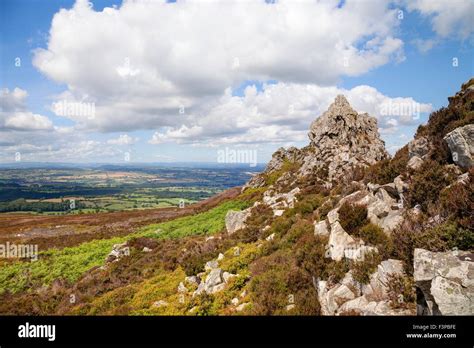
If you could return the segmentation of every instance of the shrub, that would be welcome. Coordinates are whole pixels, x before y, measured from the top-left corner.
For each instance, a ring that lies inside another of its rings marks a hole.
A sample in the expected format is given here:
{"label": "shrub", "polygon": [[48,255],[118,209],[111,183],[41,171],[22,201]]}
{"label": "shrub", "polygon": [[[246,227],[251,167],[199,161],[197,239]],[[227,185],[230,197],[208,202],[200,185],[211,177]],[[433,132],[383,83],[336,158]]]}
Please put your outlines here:
{"label": "shrub", "polygon": [[357,235],[361,227],[368,223],[367,214],[367,210],[366,206],[361,205],[351,204],[345,201],[341,206],[338,211],[339,215],[339,221],[342,227],[350,234]]}
{"label": "shrub", "polygon": [[282,238],[280,244],[281,247],[285,247],[290,246],[296,242],[302,235],[307,234],[313,235],[314,231],[314,227],[313,224],[306,220],[300,219],[294,223],[288,231]]}
{"label": "shrub", "polygon": [[445,189],[441,192],[440,199],[440,207],[441,213],[445,218],[449,218],[457,221],[461,227],[468,229],[474,230],[474,181],[472,177],[474,170],[471,170],[471,173],[468,180],[469,180],[466,184],[456,183]]}
{"label": "shrub", "polygon": [[426,212],[429,206],[436,203],[438,201],[441,190],[449,184],[449,180],[446,177],[442,166],[438,163],[430,160],[425,160],[422,165],[415,173],[412,177],[406,197],[407,204],[412,207],[419,203],[422,210]]}
{"label": "shrub", "polygon": [[387,293],[390,303],[391,307],[396,309],[403,308],[414,308],[416,305],[416,294],[414,281],[413,277],[397,274],[389,274],[388,279],[387,285],[388,289]]}
{"label": "shrub", "polygon": [[366,242],[373,245],[383,245],[389,243],[389,238],[385,233],[382,228],[372,223],[369,223],[361,227],[356,236],[362,238]]}
{"label": "shrub", "polygon": [[365,254],[363,261],[358,261],[352,262],[351,267],[352,272],[354,280],[355,280],[362,284],[368,284],[370,280],[370,275],[376,271],[377,267],[382,260],[381,256],[375,252],[372,252]]}
{"label": "shrub", "polygon": [[328,263],[325,257],[327,240],[327,237],[321,237],[312,235],[307,235],[300,239],[295,246],[294,253],[296,259],[297,265],[310,274],[315,276],[317,278],[326,279],[328,276],[326,267]]}
{"label": "shrub", "polygon": [[465,229],[459,226],[457,222],[449,221],[432,228],[429,232],[430,234],[436,236],[445,243],[445,249],[452,249],[456,248],[462,250],[469,250],[473,248],[474,244],[474,234],[472,230]]}
{"label": "shrub", "polygon": [[422,248],[434,251],[443,251],[447,249],[446,241],[442,239],[435,229],[429,229],[425,228],[425,217],[422,215],[419,216],[407,215],[401,225],[400,225],[391,232],[391,236],[393,243],[393,258],[403,261],[407,272],[412,275],[413,269],[413,254],[415,248]]}
{"label": "shrub", "polygon": [[286,253],[282,251],[278,251],[270,256],[260,258],[251,265],[252,278],[250,284],[251,298],[254,305],[254,310],[255,314],[264,315],[274,314],[277,310],[281,310],[288,305],[288,297],[291,293],[288,287],[288,278],[292,262],[291,257]]}
{"label": "shrub", "polygon": [[378,162],[371,166],[367,168],[364,177],[364,182],[366,183],[370,182],[378,184],[386,184],[392,182],[396,177],[405,172],[408,161],[408,146],[406,145],[399,150],[392,159],[386,159]]}
{"label": "shrub", "polygon": [[320,194],[308,194],[298,198],[301,199],[297,202],[296,202],[294,207],[290,213],[291,215],[298,214],[305,216],[314,212],[313,211],[321,206],[324,201],[324,197]]}

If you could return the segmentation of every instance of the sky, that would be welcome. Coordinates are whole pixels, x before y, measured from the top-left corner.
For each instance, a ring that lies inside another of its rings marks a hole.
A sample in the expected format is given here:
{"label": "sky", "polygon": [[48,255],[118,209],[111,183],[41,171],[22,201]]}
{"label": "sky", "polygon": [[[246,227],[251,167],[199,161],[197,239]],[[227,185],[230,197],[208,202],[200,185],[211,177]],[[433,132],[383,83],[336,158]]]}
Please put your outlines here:
{"label": "sky", "polygon": [[[156,0],[117,1],[55,0],[1,0],[0,6],[0,162],[58,162],[91,163],[198,162],[243,161],[250,157],[253,162],[266,163],[280,146],[305,146],[310,123],[324,112],[338,94],[344,94],[355,110],[377,117],[380,134],[391,154],[411,139],[418,126],[426,122],[430,112],[447,105],[447,97],[456,93],[462,84],[474,76],[474,1],[470,0],[352,0],[340,1],[286,0],[272,1],[230,0],[168,1]],[[242,156],[222,156],[223,152]]]}

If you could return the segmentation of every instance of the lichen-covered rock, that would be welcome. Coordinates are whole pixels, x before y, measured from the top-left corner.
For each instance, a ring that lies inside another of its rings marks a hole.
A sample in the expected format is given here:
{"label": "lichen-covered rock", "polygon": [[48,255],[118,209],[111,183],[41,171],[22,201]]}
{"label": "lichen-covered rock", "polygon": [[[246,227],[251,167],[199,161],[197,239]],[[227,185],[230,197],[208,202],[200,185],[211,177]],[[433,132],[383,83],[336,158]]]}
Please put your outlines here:
{"label": "lichen-covered rock", "polygon": [[371,222],[381,227],[386,232],[390,232],[400,224],[403,220],[403,214],[404,210],[401,207],[401,201],[400,203],[386,191],[389,186],[379,187],[375,194],[371,193],[363,199],[366,203],[368,212],[367,216]]}
{"label": "lichen-covered rock", "polygon": [[343,259],[345,255],[345,249],[350,245],[355,243],[354,238],[349,235],[343,228],[337,220],[335,223],[331,225],[331,231],[329,236],[328,247],[328,256],[335,261],[339,261]]}
{"label": "lichen-covered rock", "polygon": [[200,283],[196,291],[193,293],[193,297],[202,293],[213,294],[217,292],[222,291],[225,287],[229,280],[237,276],[228,272],[224,272],[221,268],[213,268],[209,273],[204,281]]}
{"label": "lichen-covered rock", "polygon": [[281,148],[274,153],[271,160],[262,174],[255,176],[244,186],[244,190],[249,187],[262,187],[266,184],[265,179],[267,175],[277,172],[283,168],[285,163],[289,163],[297,167],[295,175],[284,173],[277,181],[281,186],[288,187],[295,183],[298,178],[315,175],[329,187],[331,180],[337,179],[351,172],[356,167],[366,167],[389,157],[385,149],[384,144],[379,135],[376,118],[372,117],[365,113],[361,115],[354,110],[343,95],[339,95],[326,111],[311,124],[309,134],[310,144],[302,149],[291,147],[287,149]]}
{"label": "lichen-covered rock", "polygon": [[297,200],[296,195],[300,193],[300,189],[297,187],[289,192],[285,193],[277,193],[272,189],[267,190],[264,194],[263,199],[263,203],[268,205],[273,211],[275,216],[281,216],[286,208],[293,208],[295,203]]}
{"label": "lichen-covered rock", "polygon": [[416,169],[420,168],[423,163],[423,159],[417,156],[411,157],[407,164],[407,167],[412,169],[414,170],[418,170]]}
{"label": "lichen-covered rock", "polygon": [[422,160],[425,155],[427,155],[430,149],[430,145],[429,140],[425,137],[417,137],[417,138],[413,140],[408,143],[409,158],[418,157]]}
{"label": "lichen-covered rock", "polygon": [[415,249],[414,254],[414,276],[416,284],[422,295],[418,297],[418,313],[422,315],[474,315],[474,253],[465,251],[432,252],[424,249]]}
{"label": "lichen-covered rock", "polygon": [[461,167],[465,168],[469,168],[473,167],[474,163],[474,124],[469,124],[462,127],[459,127],[447,134],[444,138],[451,152],[452,156],[454,162]]}
{"label": "lichen-covered rock", "polygon": [[242,211],[228,211],[226,215],[225,220],[226,229],[228,234],[232,234],[237,231],[244,228],[246,226],[245,222],[248,217],[249,217],[251,213],[250,208],[249,208]]}
{"label": "lichen-covered rock", "polygon": [[306,172],[313,166],[323,167],[327,166],[329,179],[334,179],[343,175],[356,166],[365,166],[373,164],[383,159],[388,158],[388,154],[385,149],[384,143],[380,138],[378,131],[376,119],[366,114],[358,114],[350,105],[343,95],[339,95],[324,113],[311,124],[309,135],[311,150],[303,160],[306,164],[301,172]]}

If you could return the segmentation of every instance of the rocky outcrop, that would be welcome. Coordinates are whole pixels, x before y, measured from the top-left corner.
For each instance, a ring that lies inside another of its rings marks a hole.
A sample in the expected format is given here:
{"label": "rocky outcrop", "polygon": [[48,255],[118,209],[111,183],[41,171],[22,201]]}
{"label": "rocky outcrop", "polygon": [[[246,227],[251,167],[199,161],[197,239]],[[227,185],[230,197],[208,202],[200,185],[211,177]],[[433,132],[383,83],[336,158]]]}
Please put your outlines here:
{"label": "rocky outcrop", "polygon": [[250,216],[251,212],[250,213],[250,208],[247,209],[242,211],[228,211],[225,218],[225,223],[227,231],[228,234],[232,234],[237,231],[244,228],[246,226],[245,223],[246,219]]}
{"label": "rocky outcrop", "polygon": [[[360,201],[366,203],[368,212],[367,216],[371,222],[381,227],[384,231],[389,232],[398,226],[403,220],[403,202],[395,184],[389,184],[381,187],[377,187],[362,200]],[[393,196],[398,196],[398,200]],[[389,190],[392,194],[388,194]]]}
{"label": "rocky outcrop", "polygon": [[384,143],[379,137],[376,119],[365,113],[360,115],[353,109],[343,95],[339,95],[324,113],[312,123],[308,135],[311,143],[304,148],[300,149],[293,147],[287,149],[281,148],[274,153],[271,160],[262,174],[253,177],[244,188],[265,186],[265,176],[283,169],[285,163],[296,164],[298,168],[295,176],[283,174],[276,182],[283,181],[286,187],[293,183],[299,177],[315,175],[330,185],[330,181],[341,177],[349,172],[355,167],[363,167],[371,165],[378,161],[390,157],[384,148]]}
{"label": "rocky outcrop", "polygon": [[382,262],[378,267],[377,271],[371,275],[369,284],[361,284],[354,280],[352,275],[352,271],[349,271],[340,282],[334,285],[330,286],[327,281],[316,281],[316,287],[322,315],[340,315],[344,314],[369,315],[415,315],[414,310],[403,308],[395,308],[391,303],[387,294],[388,286],[387,286],[390,276],[398,274],[402,275],[404,274],[401,261],[389,259]]}
{"label": "rocky outcrop", "polygon": [[474,163],[474,124],[470,124],[462,127],[458,127],[449,133],[443,138],[446,142],[451,152],[452,158],[455,163],[461,167],[465,168],[469,168],[473,167]]}
{"label": "rocky outcrop", "polygon": [[430,149],[430,145],[429,140],[425,137],[418,137],[408,143],[409,158],[418,157],[422,159],[423,159],[424,156],[428,154]]}
{"label": "rocky outcrop", "polygon": [[122,258],[130,255],[130,249],[126,241],[125,243],[117,244],[113,245],[112,251],[110,252],[106,258],[106,263],[116,262],[120,260]]}
{"label": "rocky outcrop", "polygon": [[331,225],[331,231],[329,236],[328,247],[328,256],[335,261],[339,261],[343,259],[345,255],[345,251],[349,246],[354,244],[355,242],[354,238],[349,235],[342,227],[338,221],[337,221]]}
{"label": "rocky outcrop", "polygon": [[366,114],[358,114],[350,105],[343,95],[339,95],[326,111],[311,124],[310,131],[308,135],[310,140],[310,150],[304,158],[300,172],[304,174],[325,167],[327,168],[329,180],[335,179],[345,174],[356,166],[368,166],[388,157],[383,141],[379,138],[376,119]]}
{"label": "rocky outcrop", "polygon": [[223,290],[230,279],[236,276],[236,275],[226,272],[225,272],[220,268],[213,268],[209,273],[204,281],[200,283],[197,289],[193,294],[193,296],[199,295],[203,293],[212,294]]}
{"label": "rocky outcrop", "polygon": [[301,191],[297,186],[296,188],[286,193],[277,193],[271,188],[264,193],[263,199],[263,203],[269,206],[273,211],[275,216],[281,216],[285,209],[294,207],[294,204],[297,200],[296,195]]}
{"label": "rocky outcrop", "polygon": [[419,296],[417,296],[418,307],[417,310],[419,315],[474,315],[474,253],[465,251],[433,252],[422,249],[415,249],[414,254],[414,276]]}

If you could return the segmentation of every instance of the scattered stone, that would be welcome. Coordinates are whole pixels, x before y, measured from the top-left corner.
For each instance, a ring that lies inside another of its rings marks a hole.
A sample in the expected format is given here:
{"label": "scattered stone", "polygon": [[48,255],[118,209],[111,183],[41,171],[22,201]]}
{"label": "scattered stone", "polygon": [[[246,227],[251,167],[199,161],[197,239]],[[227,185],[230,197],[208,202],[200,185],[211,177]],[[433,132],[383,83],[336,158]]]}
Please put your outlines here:
{"label": "scattered stone", "polygon": [[221,268],[213,268],[207,276],[205,280],[200,283],[197,289],[193,294],[193,297],[201,294],[205,292],[211,294],[218,292],[224,289],[227,282],[232,278],[237,276],[228,272],[223,272]]}
{"label": "scattered stone", "polygon": [[106,259],[106,263],[116,262],[122,258],[130,255],[130,249],[126,241],[125,243],[117,244],[113,245],[112,251],[109,253]]}
{"label": "scattered stone", "polygon": [[158,300],[160,301],[157,301],[153,303],[153,307],[158,308],[168,306],[168,302],[167,302],[163,300]]}
{"label": "scattered stone", "polygon": [[364,261],[366,255],[373,252],[378,253],[378,249],[375,247],[357,244],[355,245],[351,245],[347,246],[344,250],[344,257],[351,260],[356,261]]}
{"label": "scattered stone", "polygon": [[279,216],[283,215],[285,209],[294,207],[294,203],[297,201],[296,196],[301,190],[297,187],[289,192],[285,193],[275,193],[273,189],[268,189],[270,190],[265,191],[263,198],[263,203],[268,205],[273,211],[275,216]]}
{"label": "scattered stone", "polygon": [[152,251],[153,250],[145,246],[142,251],[147,253]]}
{"label": "scattered stone", "polygon": [[250,303],[248,302],[244,302],[246,303],[243,303],[239,305],[236,307],[236,311],[240,312],[244,310],[244,309],[250,305]]}
{"label": "scattered stone", "polygon": [[237,298],[233,298],[231,301],[231,303],[235,306],[237,306],[239,303],[239,299]]}
{"label": "scattered stone", "polygon": [[220,253],[219,254],[217,260],[218,261],[220,261],[224,259],[225,258],[224,254]]}
{"label": "scattered stone", "polygon": [[227,212],[225,219],[225,223],[228,235],[232,234],[237,231],[246,227],[245,221],[249,217],[251,213],[251,209],[249,208],[242,211],[233,211],[231,210]]}
{"label": "scattered stone", "polygon": [[410,169],[416,170],[421,167],[421,166],[423,163],[423,159],[417,156],[411,157],[407,164],[407,167],[412,168]]}
{"label": "scattered stone", "polygon": [[267,237],[266,238],[267,241],[271,241],[274,240],[275,234],[276,233],[273,233],[271,234]]}
{"label": "scattered stone", "polygon": [[469,124],[462,127],[458,127],[449,133],[443,138],[447,143],[452,155],[453,161],[459,166],[467,169],[473,167],[474,163],[474,124]]}

